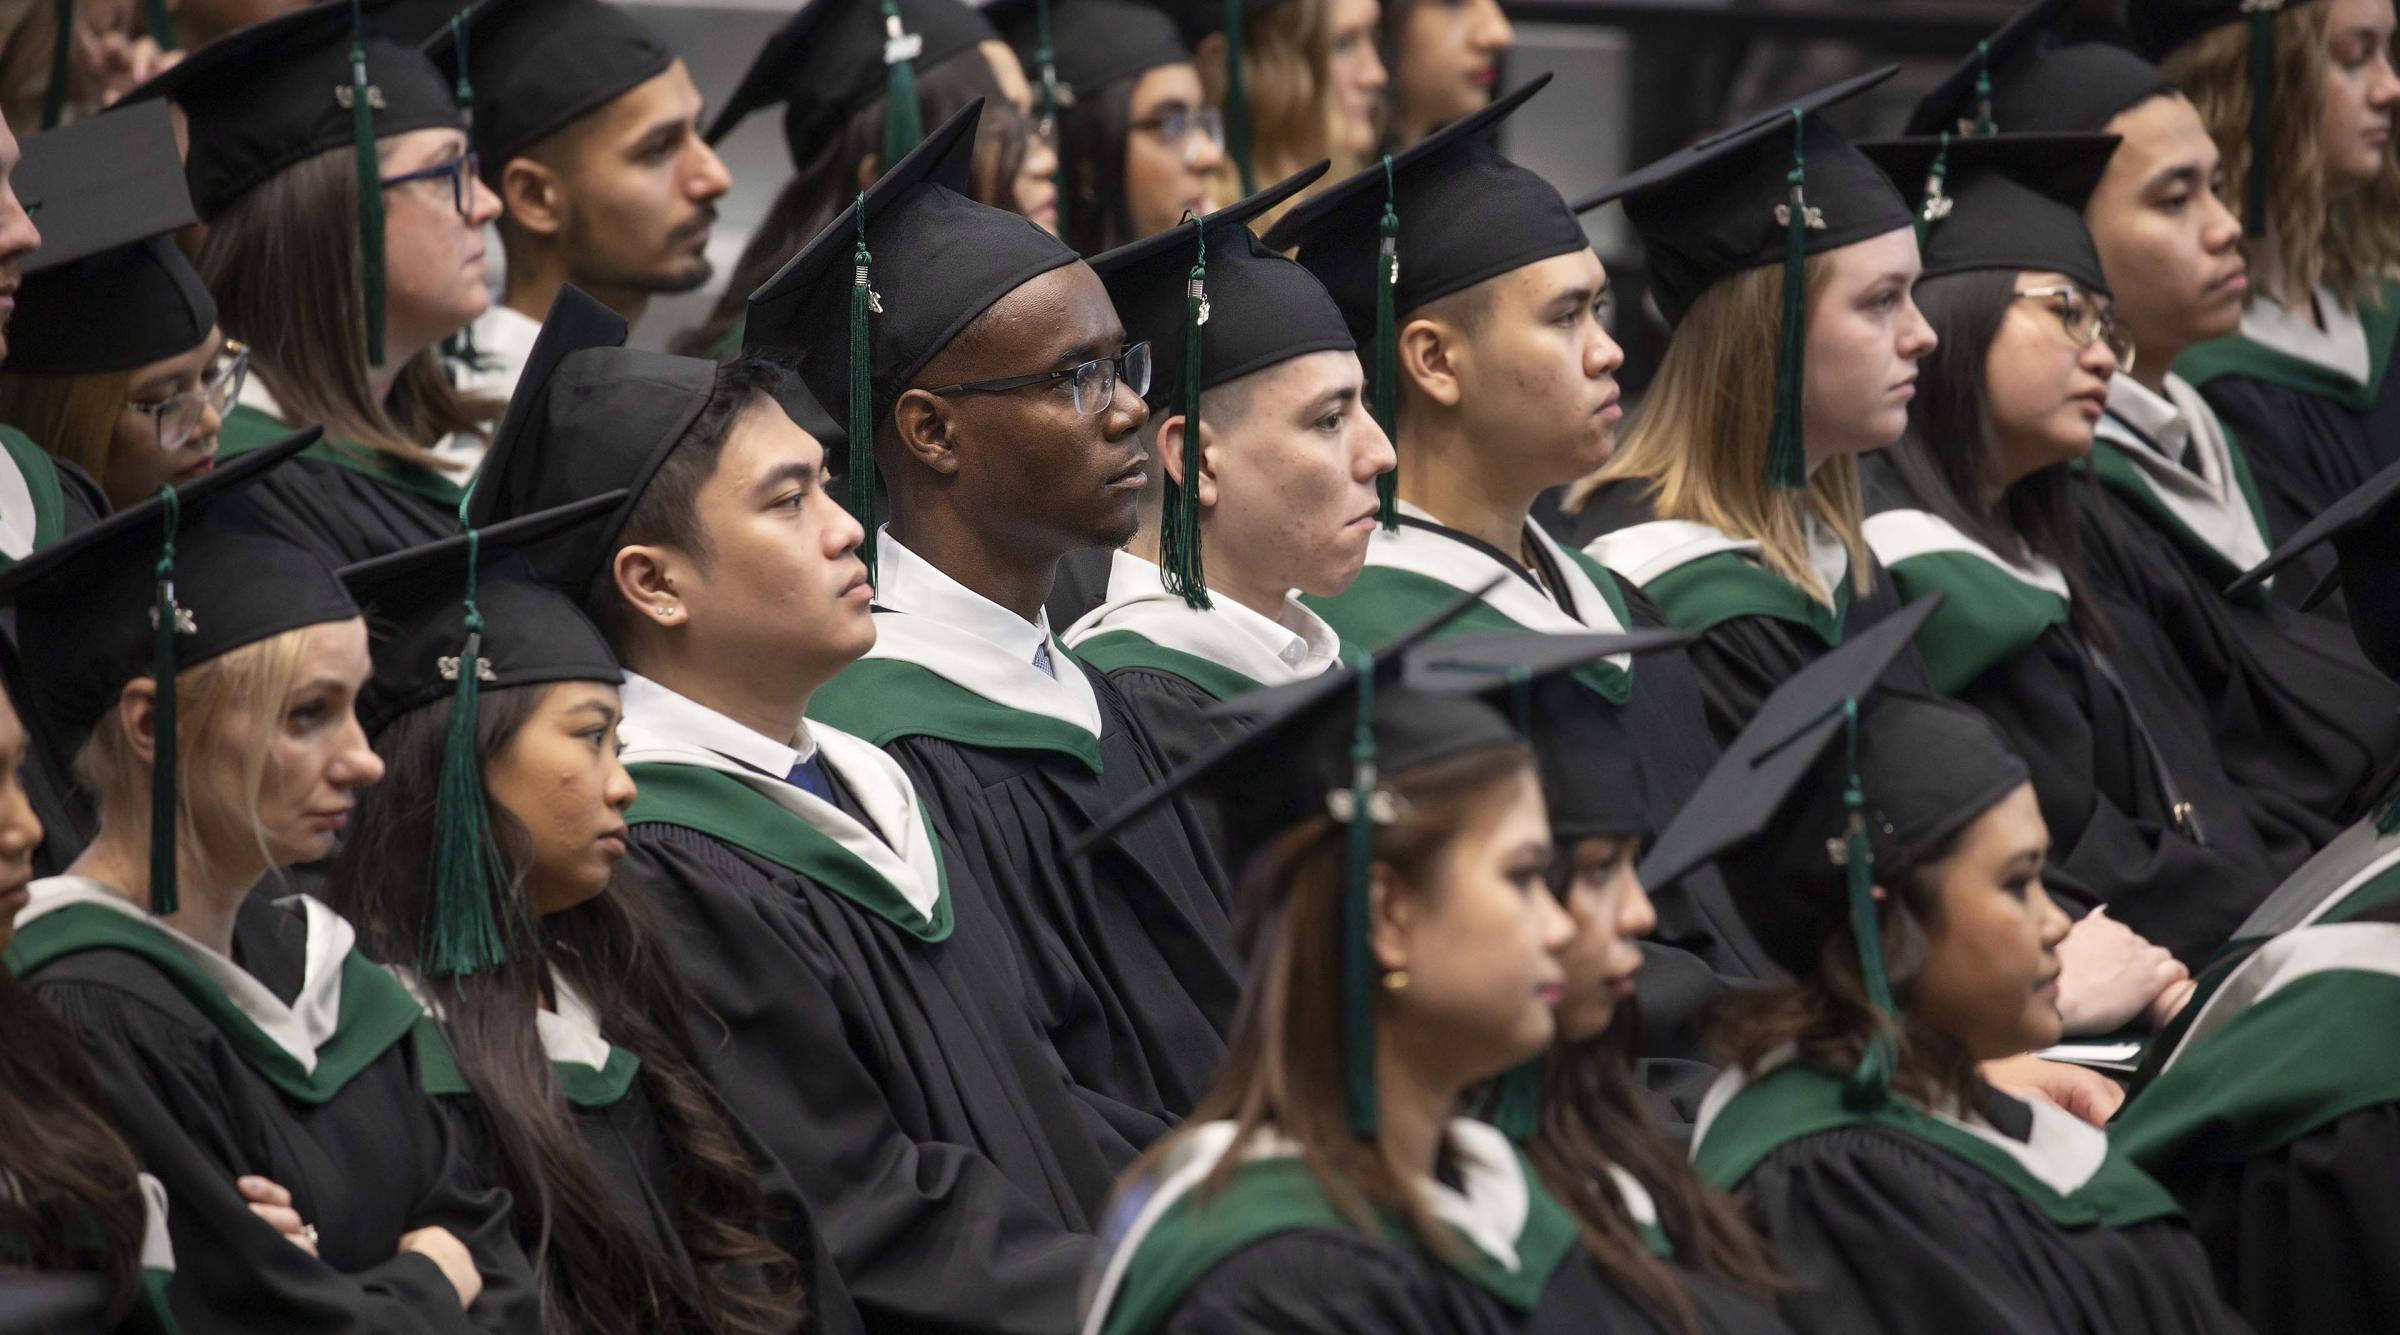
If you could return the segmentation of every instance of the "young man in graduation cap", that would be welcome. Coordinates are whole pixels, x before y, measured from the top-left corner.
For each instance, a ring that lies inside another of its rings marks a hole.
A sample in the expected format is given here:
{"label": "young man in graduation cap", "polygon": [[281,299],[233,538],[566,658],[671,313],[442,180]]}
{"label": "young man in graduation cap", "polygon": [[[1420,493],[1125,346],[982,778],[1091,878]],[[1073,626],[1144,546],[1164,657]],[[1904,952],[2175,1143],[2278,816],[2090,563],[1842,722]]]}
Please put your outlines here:
{"label": "young man in graduation cap", "polygon": [[457,85],[482,176],[503,202],[498,227],[507,257],[501,298],[470,327],[474,364],[467,385],[502,398],[510,394],[541,322],[562,284],[572,283],[638,325],[651,296],[690,292],[713,275],[707,252],[718,201],[733,185],[724,163],[699,135],[702,99],[683,61],[640,20],[604,0],[482,0],[432,36],[425,50]]}
{"label": "young man in graduation cap", "polygon": [[1105,674],[1172,764],[1188,759],[1229,725],[1202,716],[1211,705],[1253,689],[1318,675],[1339,659],[1340,638],[1298,595],[1334,596],[1348,587],[1361,568],[1380,505],[1374,481],[1395,462],[1389,442],[1367,409],[1355,343],[1340,312],[1313,274],[1259,244],[1247,224],[1323,174],[1319,166],[1208,217],[1097,257],[1094,261],[1133,337],[1151,343],[1155,365],[1147,400],[1161,479],[1144,493],[1143,522],[1132,548],[1114,553],[1105,601],[1061,637],[1080,660]]}
{"label": "young man in graduation cap", "polygon": [[886,747],[899,759],[955,841],[948,847],[992,889],[1003,914],[1028,943],[1032,983],[1067,1066],[1084,1085],[1168,1120],[1189,1109],[1214,1075],[1239,985],[1226,906],[1231,887],[1190,814],[1175,806],[1132,826],[1090,864],[1070,864],[1062,850],[1125,791],[1155,779],[1161,762],[1120,695],[1055,644],[1043,607],[1062,556],[1131,541],[1150,464],[1141,440],[1151,347],[1128,339],[1101,281],[1065,244],[1024,218],[972,202],[966,191],[980,102],[936,130],[750,299],[748,345],[794,360],[819,400],[848,428],[850,509],[875,515],[877,471],[889,488],[891,523],[870,529],[864,552],[875,580],[876,647],[813,698],[810,714]]}
{"label": "young man in graduation cap", "polygon": [[621,348],[624,320],[570,286],[550,312],[475,493],[469,516],[479,524],[625,488],[629,497],[582,541],[541,555],[544,572],[581,597],[624,665],[622,756],[639,785],[619,880],[662,905],[676,962],[702,1003],[694,1034],[708,1079],[793,1176],[871,1326],[1043,1332],[1066,1328],[1112,1176],[1164,1123],[1074,1089],[1040,1024],[1019,942],[902,767],[869,743],[803,715],[813,695],[875,641],[856,522],[834,501],[824,449],[775,402],[790,374],[754,358],[728,364]]}

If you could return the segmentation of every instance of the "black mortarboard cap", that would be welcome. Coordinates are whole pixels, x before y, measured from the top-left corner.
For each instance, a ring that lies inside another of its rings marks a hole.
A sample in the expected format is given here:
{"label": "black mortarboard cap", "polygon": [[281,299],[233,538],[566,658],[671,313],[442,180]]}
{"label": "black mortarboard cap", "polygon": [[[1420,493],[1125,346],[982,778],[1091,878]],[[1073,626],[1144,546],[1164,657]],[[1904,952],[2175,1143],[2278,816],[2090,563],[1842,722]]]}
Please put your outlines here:
{"label": "black mortarboard cap", "polygon": [[[2327,507],[2273,549],[2268,556],[2229,584],[2224,592],[2230,597],[2246,595],[2264,584],[2271,577],[2325,542],[2333,542],[2347,565],[2351,557],[2343,550],[2361,539],[2382,536],[2369,530],[2400,530],[2400,512],[2395,511],[2394,502],[2400,499],[2400,464],[2381,471]],[[2311,591],[2304,600],[2304,609],[2318,604],[2333,591],[2336,582],[2328,578]]]}
{"label": "black mortarboard cap", "polygon": [[[1581,225],[1554,187],[1537,174],[1502,157],[1487,142],[1490,131],[1551,81],[1548,73],[1320,193],[1287,213],[1266,235],[1267,246],[1290,252],[1319,278],[1340,306],[1360,347],[1371,350],[1370,387],[1375,418],[1395,440],[1398,370],[1395,332],[1398,318],[1438,299],[1526,265],[1589,247]],[[1395,469],[1379,478],[1385,528],[1397,526]]]}
{"label": "black mortarboard cap", "polygon": [[43,232],[43,246],[26,262],[15,314],[9,371],[70,374],[125,370],[188,352],[204,341],[218,319],[215,302],[170,235],[195,219],[167,108],[151,102],[30,137],[12,182],[22,202]]}
{"label": "black mortarboard cap", "polygon": [[465,518],[470,525],[487,526],[613,492],[622,497],[609,516],[543,546],[537,561],[546,575],[576,590],[595,574],[608,540],[620,532],[657,469],[705,406],[714,388],[718,365],[710,360],[622,348],[629,327],[619,314],[571,285],[563,285],[546,316],[471,491]]}
{"label": "black mortarboard cap", "polygon": [[426,44],[426,53],[459,90],[462,106],[471,98],[471,132],[485,180],[496,183],[507,163],[562,128],[668,69],[676,56],[648,27],[621,5],[600,0],[484,0],[436,31]]}
{"label": "black mortarboard cap", "polygon": [[980,11],[957,0],[809,0],[767,43],[705,133],[713,145],[753,111],[783,103],[785,136],[795,166],[811,160],[852,114],[879,96],[888,99],[883,163],[894,163],[922,138],[921,113],[915,94],[915,73],[999,35]]}
{"label": "black mortarboard cap", "polygon": [[2126,18],[2138,48],[2152,59],[2162,59],[2180,47],[2214,29],[2243,22],[2248,25],[2249,59],[2247,74],[2250,94],[2249,153],[2244,214],[2245,232],[2254,237],[2263,235],[2271,164],[2270,141],[2271,109],[2277,100],[2275,84],[2274,22],[2282,11],[2306,0],[2128,0]]}
{"label": "black mortarboard cap", "polygon": [[[1045,49],[1055,76],[1057,106],[1069,106],[1097,95],[1103,88],[1161,66],[1190,62],[1193,57],[1174,20],[1157,5],[1137,0],[1024,0],[996,0],[983,11],[1019,55],[1038,92]],[[1046,39],[1042,28],[1045,8],[1048,27]]]}
{"label": "black mortarboard cap", "polygon": [[979,98],[928,135],[749,297],[744,348],[795,366],[813,396],[849,434],[851,509],[869,535],[860,553],[872,571],[875,529],[873,407],[896,393],[965,328],[998,300],[1037,276],[1080,261],[1075,251],[1022,215],[980,204],[968,194],[974,139],[983,104]]}
{"label": "black mortarboard cap", "polygon": [[2083,220],[2083,209],[2120,140],[2114,135],[2002,134],[1960,137],[1946,135],[1861,142],[1858,147],[1883,168],[1904,192],[1921,192],[1917,220],[1924,279],[1983,269],[2059,271],[2090,292],[2109,292],[2096,247]]}
{"label": "black mortarboard cap", "polygon": [[[1187,419],[1183,439],[1183,476],[1195,479],[1199,463],[1199,395],[1204,391],[1306,353],[1356,347],[1340,310],[1312,273],[1259,242],[1249,224],[1323,175],[1329,164],[1321,162],[1241,202],[1096,257],[1090,263],[1105,283],[1130,340],[1150,342],[1155,370],[1147,399],[1155,413],[1174,405]],[[1168,478],[1162,512],[1160,564],[1166,587],[1196,607],[1207,607],[1195,488]]]}
{"label": "black mortarboard cap", "polygon": [[314,426],[223,464],[208,475],[121,510],[0,571],[0,604],[16,607],[18,642],[40,650],[20,655],[26,712],[60,756],[74,755],[129,682],[147,676],[156,681],[157,752],[153,768],[152,829],[170,833],[151,842],[151,909],[162,917],[175,911],[175,677],[179,672],[288,631],[357,615],[356,605],[315,550],[283,536],[259,518],[241,496],[245,485],[319,439]]}
{"label": "black mortarboard cap", "polygon": [[500,965],[525,925],[523,905],[507,897],[514,886],[492,833],[478,750],[479,693],[570,680],[618,682],[623,676],[605,642],[568,597],[538,580],[518,552],[519,546],[555,536],[614,508],[622,496],[606,494],[347,567],[339,577],[378,624],[373,674],[359,696],[360,721],[371,737],[401,715],[447,698],[452,704],[437,781],[423,956],[415,965],[429,979],[446,979]]}
{"label": "black mortarboard cap", "polygon": [[1910,136],[2019,132],[2029,128],[2001,116],[1997,92],[2002,71],[2047,49],[2075,0],[2031,0],[1941,78],[1919,101],[1903,131]]}

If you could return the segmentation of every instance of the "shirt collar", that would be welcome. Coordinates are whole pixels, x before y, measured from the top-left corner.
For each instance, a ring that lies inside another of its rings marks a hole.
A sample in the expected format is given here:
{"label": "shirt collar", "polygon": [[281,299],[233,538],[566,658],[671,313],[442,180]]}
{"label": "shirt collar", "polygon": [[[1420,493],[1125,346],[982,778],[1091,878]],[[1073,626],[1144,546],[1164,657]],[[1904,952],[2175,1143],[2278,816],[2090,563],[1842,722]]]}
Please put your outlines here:
{"label": "shirt collar", "polygon": [[1051,637],[1045,609],[1032,623],[971,590],[898,542],[885,527],[877,534],[875,604],[885,610],[928,617],[1002,647],[1023,662],[1031,664],[1037,650]]}
{"label": "shirt collar", "polygon": [[[1285,667],[1302,677],[1319,675],[1339,659],[1340,642],[1328,624],[1288,591],[1278,617],[1269,618],[1224,594],[1212,595],[1210,609],[1193,615],[1221,617],[1224,625],[1250,637]],[[1109,606],[1141,600],[1182,600],[1165,589],[1161,569],[1154,563],[1120,549],[1113,557],[1107,588]]]}
{"label": "shirt collar", "polygon": [[2192,425],[2175,403],[2143,386],[2128,375],[2119,372],[2111,378],[2105,410],[2141,436],[2161,455],[2172,462],[2186,462]]}
{"label": "shirt collar", "polygon": [[817,748],[804,722],[801,726],[800,749],[776,740],[641,675],[628,671],[619,692],[626,719],[639,718],[643,727],[660,735],[676,737],[779,780],[787,777],[796,765],[814,758]]}

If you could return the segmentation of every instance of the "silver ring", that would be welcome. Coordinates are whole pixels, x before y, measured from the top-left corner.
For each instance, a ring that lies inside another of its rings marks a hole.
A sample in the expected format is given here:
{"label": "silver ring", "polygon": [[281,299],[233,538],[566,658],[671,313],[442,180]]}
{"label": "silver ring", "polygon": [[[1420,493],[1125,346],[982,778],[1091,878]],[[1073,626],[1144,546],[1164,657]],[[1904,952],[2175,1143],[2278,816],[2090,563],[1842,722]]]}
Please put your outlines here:
{"label": "silver ring", "polygon": [[311,1245],[315,1245],[319,1240],[319,1232],[316,1225],[304,1223],[301,1227],[301,1236],[307,1240]]}

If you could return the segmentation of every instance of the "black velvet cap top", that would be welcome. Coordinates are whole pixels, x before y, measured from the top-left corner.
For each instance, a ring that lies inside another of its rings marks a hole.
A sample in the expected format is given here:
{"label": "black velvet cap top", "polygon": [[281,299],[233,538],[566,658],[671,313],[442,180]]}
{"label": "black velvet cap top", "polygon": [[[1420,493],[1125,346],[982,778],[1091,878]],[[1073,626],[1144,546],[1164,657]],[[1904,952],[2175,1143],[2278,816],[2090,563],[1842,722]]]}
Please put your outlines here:
{"label": "black velvet cap top", "polygon": [[603,0],[480,0],[457,29],[445,23],[426,44],[426,52],[446,77],[456,82],[461,74],[458,31],[464,29],[465,79],[472,89],[472,136],[485,180],[496,182],[507,162],[562,128],[668,69],[676,55],[623,6]]}
{"label": "black velvet cap top", "polygon": [[2308,0],[2126,0],[2125,20],[2139,50],[2155,60],[2216,28],[2251,21],[2255,13],[2271,16]]}
{"label": "black velvet cap top", "polygon": [[796,367],[809,389],[838,423],[851,420],[847,330],[862,210],[875,302],[868,339],[873,390],[878,397],[896,393],[989,306],[1036,276],[1080,261],[1073,250],[1026,217],[975,202],[968,194],[975,132],[983,104],[979,99],[934,131],[833,221],[749,298],[744,347]]}
{"label": "black velvet cap top", "polygon": [[[1200,327],[1202,350],[1199,389],[1206,390],[1308,352],[1354,349],[1356,345],[1343,315],[1321,283],[1307,270],[1262,244],[1248,224],[1324,174],[1328,164],[1321,162],[1247,199],[1211,213],[1197,225],[1205,234],[1205,321]],[[1154,372],[1147,400],[1154,409],[1175,402],[1182,389],[1187,288],[1197,249],[1194,224],[1190,222],[1103,254],[1089,262],[1106,284],[1130,340],[1152,343]]]}
{"label": "black velvet cap top", "polygon": [[[885,93],[888,29],[877,0],[808,0],[797,14],[771,37],[705,133],[712,145],[754,111],[782,103],[786,141],[795,164],[808,161],[851,115]],[[953,55],[999,36],[987,17],[977,9],[954,0],[894,0],[904,36],[900,48],[920,74]]]}
{"label": "black velvet cap top", "polygon": [[343,568],[338,575],[367,615],[373,636],[374,674],[358,696],[359,720],[371,737],[404,713],[455,696],[470,592],[481,618],[477,679],[483,692],[561,681],[620,682],[623,675],[604,639],[570,597],[537,579],[523,549],[588,525],[620,504],[624,494],[611,492],[521,517]]}
{"label": "black velvet cap top", "polygon": [[[290,166],[353,143],[351,13],[347,4],[319,3],[244,27],[204,46],[128,95],[127,102],[164,98],[183,106],[190,124],[186,174],[202,219],[212,220],[249,191]],[[383,138],[425,128],[459,128],[464,124],[449,83],[420,52],[372,32],[377,4],[368,4],[364,49],[374,136]]]}
{"label": "black velvet cap top", "polygon": [[1361,348],[1372,344],[1378,275],[1382,268],[1379,227],[1389,198],[1398,217],[1396,315],[1403,317],[1426,304],[1537,261],[1585,249],[1589,243],[1577,218],[1554,187],[1536,173],[1506,160],[1486,140],[1494,128],[1550,82],[1548,73],[1390,157],[1388,161],[1329,186],[1288,213],[1265,236],[1269,248],[1287,251],[1317,276],[1342,309]]}
{"label": "black velvet cap top", "polygon": [[27,138],[12,184],[42,233],[42,246],[27,260],[13,318],[9,371],[55,374],[122,371],[188,352],[203,343],[217,319],[217,304],[170,235],[195,219],[166,106],[149,102]]}
{"label": "black velvet cap top", "polygon": [[1619,179],[1575,204],[1578,213],[1621,197],[1629,220],[1643,239],[1658,302],[1670,325],[1678,323],[1701,294],[1725,277],[1785,260],[1795,164],[1795,120],[1804,164],[1804,254],[1818,254],[1910,226],[1913,214],[1885,173],[1816,114],[1881,84],[1898,69],[1888,66],[1822,89],[1708,137]]}
{"label": "black velvet cap top", "polygon": [[272,532],[242,499],[245,485],[319,439],[313,427],[228,462],[175,490],[172,504],[157,496],[126,508],[0,571],[0,604],[16,607],[18,643],[40,649],[19,655],[30,709],[63,755],[72,755],[129,681],[153,674],[160,558],[173,529],[172,597],[177,610],[174,661],[178,672],[287,631],[356,616],[357,607],[329,567],[312,549]]}
{"label": "black velvet cap top", "polygon": [[[2086,42],[2050,49],[2037,42],[2021,42],[2004,59],[1996,49],[1992,57],[1992,118],[2004,133],[2098,133],[2121,112],[2152,97],[2179,91],[2164,72],[2127,49],[2101,42]],[[1906,127],[1911,136],[1957,130],[1959,120],[1973,120],[1973,96],[1938,88],[1918,104]]]}
{"label": "black velvet cap top", "polygon": [[[2388,532],[2400,527],[2400,514],[2395,514],[2395,501],[2400,501],[2400,463],[2381,471],[2327,507],[2281,543],[2264,559],[2226,587],[2228,595],[2242,595],[2263,584],[2266,580],[2324,542],[2336,542],[2338,552],[2346,540],[2371,528]],[[2313,590],[2304,601],[2311,606],[2331,594],[2334,584],[2329,580]]]}
{"label": "black velvet cap top", "polygon": [[[1190,62],[1192,54],[1175,21],[1157,5],[1136,0],[1055,0],[1049,5],[1050,49],[1062,106],[1097,95],[1104,88],[1161,66]],[[996,0],[983,11],[1020,56],[1029,78],[1038,81],[1040,40],[1035,0]]]}
{"label": "black velvet cap top", "polygon": [[1906,190],[1923,183],[1923,277],[1993,269],[2057,271],[2089,291],[2109,292],[2094,243],[2081,214],[2120,140],[2108,135],[2041,135],[2004,133],[1960,138],[1910,138],[1863,142],[1858,146]]}

